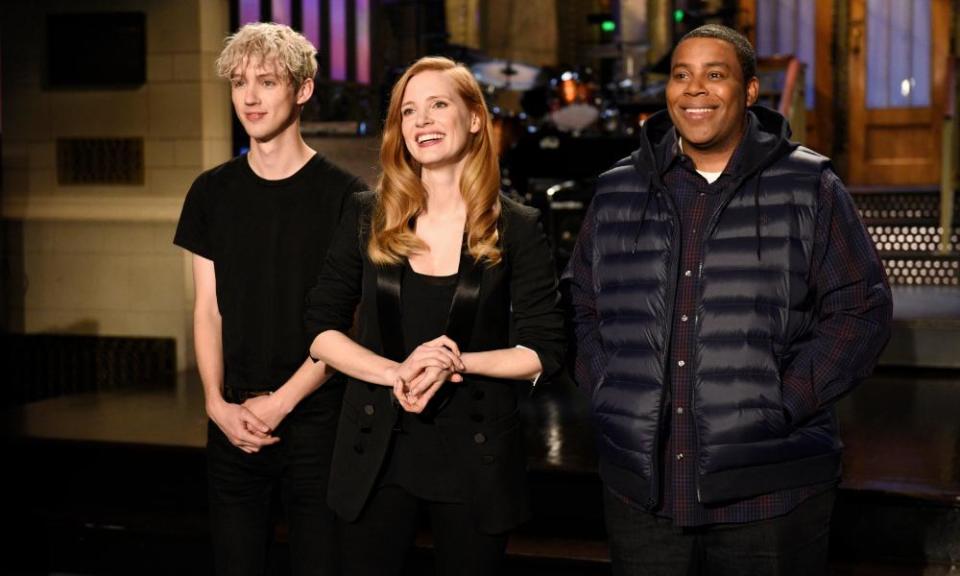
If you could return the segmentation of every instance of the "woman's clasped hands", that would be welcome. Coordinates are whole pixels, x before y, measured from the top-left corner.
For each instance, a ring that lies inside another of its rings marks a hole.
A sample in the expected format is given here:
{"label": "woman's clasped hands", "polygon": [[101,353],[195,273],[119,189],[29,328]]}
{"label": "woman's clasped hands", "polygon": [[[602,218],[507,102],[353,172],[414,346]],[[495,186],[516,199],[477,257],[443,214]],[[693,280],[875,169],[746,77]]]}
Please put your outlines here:
{"label": "woman's clasped hands", "polygon": [[439,389],[447,381],[458,383],[463,381],[462,374],[466,369],[458,345],[448,336],[441,336],[435,339],[422,343],[400,364],[392,369],[389,378],[393,383],[393,393],[400,406],[408,412],[417,413],[422,412]]}

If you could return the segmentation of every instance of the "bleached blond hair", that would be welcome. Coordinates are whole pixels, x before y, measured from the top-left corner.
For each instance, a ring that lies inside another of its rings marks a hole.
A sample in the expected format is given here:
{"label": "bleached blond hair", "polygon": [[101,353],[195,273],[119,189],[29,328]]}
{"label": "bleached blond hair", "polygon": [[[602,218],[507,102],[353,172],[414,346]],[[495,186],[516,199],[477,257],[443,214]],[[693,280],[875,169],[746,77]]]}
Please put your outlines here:
{"label": "bleached blond hair", "polygon": [[252,58],[258,58],[261,64],[274,63],[279,73],[297,89],[307,80],[315,77],[317,71],[316,48],[303,36],[288,26],[280,24],[259,22],[244,25],[234,34],[225,38],[225,46],[216,62],[217,73],[221,78],[230,79],[234,71]]}

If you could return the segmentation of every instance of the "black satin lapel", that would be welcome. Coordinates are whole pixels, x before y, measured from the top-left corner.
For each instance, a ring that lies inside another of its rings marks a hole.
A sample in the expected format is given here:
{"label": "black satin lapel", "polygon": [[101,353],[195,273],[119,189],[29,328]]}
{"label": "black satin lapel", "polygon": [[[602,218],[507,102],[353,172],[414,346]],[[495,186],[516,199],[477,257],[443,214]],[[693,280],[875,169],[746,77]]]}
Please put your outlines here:
{"label": "black satin lapel", "polygon": [[479,299],[480,285],[484,269],[464,247],[462,253],[459,267],[458,282],[452,303],[445,334],[457,343],[461,351],[465,351],[470,342]]}
{"label": "black satin lapel", "polygon": [[402,269],[400,265],[377,266],[377,310],[381,341],[383,346],[384,356],[395,361],[402,362],[405,357],[402,335],[401,312],[400,308]]}

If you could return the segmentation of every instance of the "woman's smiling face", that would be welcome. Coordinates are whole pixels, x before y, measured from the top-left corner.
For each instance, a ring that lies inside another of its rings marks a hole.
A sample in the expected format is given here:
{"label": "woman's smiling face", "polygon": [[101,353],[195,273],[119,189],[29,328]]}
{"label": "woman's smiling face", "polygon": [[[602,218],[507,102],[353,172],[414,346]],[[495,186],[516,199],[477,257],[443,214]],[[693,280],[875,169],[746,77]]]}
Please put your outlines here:
{"label": "woman's smiling face", "polygon": [[459,162],[463,157],[472,134],[480,131],[480,120],[477,114],[471,111],[457,92],[455,82],[443,71],[427,70],[412,77],[407,84],[403,94],[401,108],[401,130],[407,150],[422,167],[431,168]]}

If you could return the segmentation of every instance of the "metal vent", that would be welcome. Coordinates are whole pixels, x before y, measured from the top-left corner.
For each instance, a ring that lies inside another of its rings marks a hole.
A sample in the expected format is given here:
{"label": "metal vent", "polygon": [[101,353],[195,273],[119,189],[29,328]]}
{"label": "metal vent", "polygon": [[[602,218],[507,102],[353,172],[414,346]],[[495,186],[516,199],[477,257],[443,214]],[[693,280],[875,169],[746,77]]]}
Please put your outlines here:
{"label": "metal vent", "polygon": [[144,184],[144,147],[142,138],[92,138],[78,139],[66,138],[57,140],[57,155],[58,183],[64,186],[101,184],[140,185]]}
{"label": "metal vent", "polygon": [[884,258],[884,262],[890,283],[900,285],[924,285],[960,287],[960,262],[956,258],[928,256],[924,258]]}
{"label": "metal vent", "polygon": [[176,347],[174,338],[150,337],[116,337],[56,334],[8,334],[0,338],[0,355],[4,368],[4,397],[0,402],[0,408],[6,403],[23,403],[70,394],[148,386],[165,387],[174,386],[176,378]]}
{"label": "metal vent", "polygon": [[[939,191],[932,192],[892,193],[858,193],[854,195],[854,199],[864,221],[869,224],[887,224],[898,223],[902,224],[935,223],[939,217],[940,205]],[[955,209],[955,221],[960,215],[960,204],[956,204]]]}
{"label": "metal vent", "polygon": [[[934,253],[938,250],[940,239],[940,227],[931,225],[927,226],[878,226],[868,225],[867,228],[875,243],[877,248],[881,253],[902,252],[925,252]],[[955,228],[949,239],[950,249],[955,253],[960,253],[960,228]]]}

